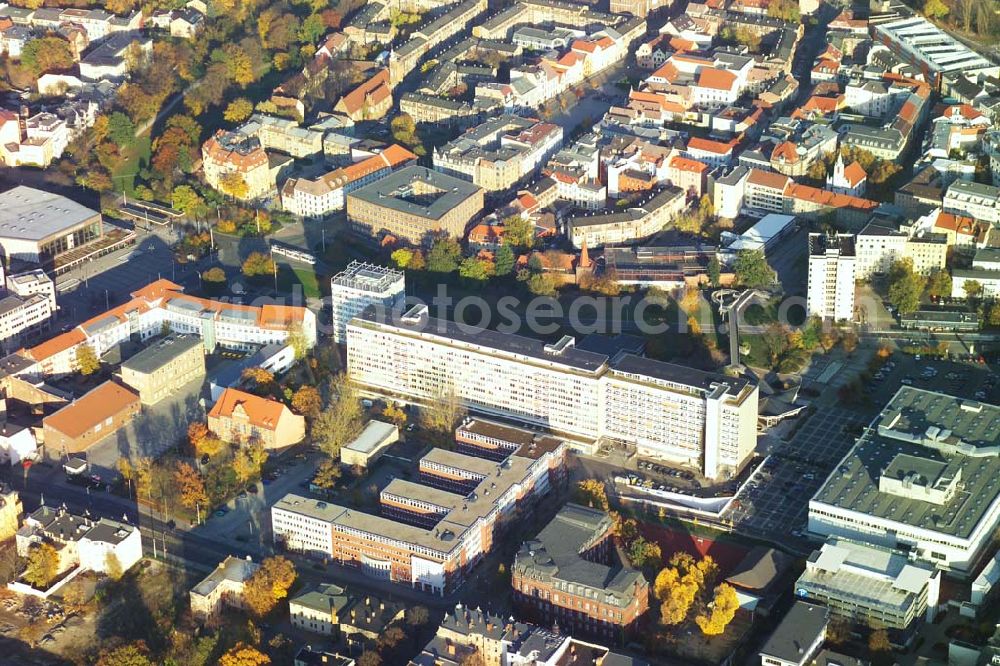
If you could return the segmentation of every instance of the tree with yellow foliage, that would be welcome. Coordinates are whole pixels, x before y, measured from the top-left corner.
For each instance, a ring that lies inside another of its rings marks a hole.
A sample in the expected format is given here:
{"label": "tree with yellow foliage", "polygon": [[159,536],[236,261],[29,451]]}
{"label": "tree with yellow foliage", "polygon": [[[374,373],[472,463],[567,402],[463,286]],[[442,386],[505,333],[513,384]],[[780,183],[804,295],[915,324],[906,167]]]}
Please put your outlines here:
{"label": "tree with yellow foliage", "polygon": [[185,462],[178,462],[174,474],[174,479],[180,493],[180,501],[182,505],[192,510],[198,505],[208,504],[208,496],[205,489],[204,481],[199,473],[189,464]]}
{"label": "tree with yellow foliage", "polygon": [[694,603],[714,579],[717,573],[717,567],[712,558],[707,556],[697,561],[689,553],[675,552],[668,564],[657,576],[654,582],[654,595],[661,603],[661,623],[668,625],[676,625],[685,621]]}
{"label": "tree with yellow foliage", "polygon": [[734,588],[725,582],[715,588],[713,600],[707,613],[701,613],[694,619],[704,635],[721,635],[734,617],[739,607],[739,601]]}
{"label": "tree with yellow foliage", "polygon": [[600,480],[594,479],[586,479],[577,483],[574,499],[577,503],[604,511],[608,511],[609,505],[605,486]]}
{"label": "tree with yellow foliage", "polygon": [[386,419],[398,426],[402,426],[406,423],[407,417],[403,409],[393,404],[385,407],[382,414]]}
{"label": "tree with yellow foliage", "polygon": [[222,175],[219,181],[219,186],[223,193],[238,199],[245,199],[249,191],[249,186],[240,172],[232,171]]}
{"label": "tree with yellow foliage", "polygon": [[247,581],[244,587],[244,599],[251,614],[258,618],[266,616],[276,607],[277,603],[286,597],[290,588],[297,578],[297,574],[291,561],[280,555],[264,559],[261,566]]}
{"label": "tree with yellow foliage", "polygon": [[322,400],[319,392],[314,386],[306,385],[302,385],[293,395],[291,401],[291,407],[297,413],[311,419],[315,418],[320,412],[322,408]]}
{"label": "tree with yellow foliage", "polygon": [[220,657],[218,664],[220,666],[266,666],[272,663],[270,658],[255,648],[240,642]]}

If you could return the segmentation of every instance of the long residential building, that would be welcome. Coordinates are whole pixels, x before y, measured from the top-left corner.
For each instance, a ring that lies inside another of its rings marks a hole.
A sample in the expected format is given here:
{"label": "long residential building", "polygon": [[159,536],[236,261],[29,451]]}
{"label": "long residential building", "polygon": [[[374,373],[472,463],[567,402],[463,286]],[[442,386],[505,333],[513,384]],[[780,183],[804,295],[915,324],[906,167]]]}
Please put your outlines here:
{"label": "long residential building", "polygon": [[417,156],[401,146],[394,144],[375,155],[350,165],[332,170],[315,179],[301,178],[291,178],[286,181],[281,190],[281,202],[284,209],[302,218],[319,219],[336,211],[345,209],[346,195],[387,175],[397,168],[416,162]]}
{"label": "long residential building", "polygon": [[72,373],[77,367],[76,351],[83,345],[90,346],[98,357],[135,336],[143,342],[162,333],[165,325],[177,334],[194,334],[200,336],[208,353],[219,347],[231,349],[250,350],[264,345],[285,342],[293,332],[300,332],[309,348],[316,343],[316,315],[304,307],[269,304],[254,306],[234,304],[184,294],[181,286],[161,278],[133,292],[130,300],[26,351],[27,356],[36,362],[44,375],[59,375]]}
{"label": "long residential building", "polygon": [[667,186],[641,202],[624,210],[615,212],[582,214],[571,217],[567,222],[568,234],[573,245],[579,249],[585,245],[589,248],[597,248],[606,245],[619,245],[628,244],[651,236],[662,230],[666,224],[682,212],[686,204],[685,190],[674,186]]}
{"label": "long residential building", "polygon": [[874,545],[907,550],[913,559],[929,563],[958,576],[970,576],[988,552],[1000,523],[1000,407],[903,385],[809,501],[808,529],[812,534],[847,538]]}
{"label": "long residential building", "polygon": [[558,439],[551,442],[526,444],[500,462],[441,449],[433,449],[419,461],[420,483],[399,479],[392,480],[380,493],[380,516],[290,493],[272,506],[272,527],[275,541],[290,550],[328,557],[341,565],[360,569],[365,575],[410,586],[429,593],[443,595],[457,588],[473,566],[494,547],[500,533],[509,525],[528,516],[537,500],[549,492],[552,477],[559,478],[565,464],[566,444]]}
{"label": "long residential building", "polygon": [[554,343],[467,326],[430,317],[426,306],[418,305],[406,312],[383,317],[370,308],[347,325],[348,368],[353,380],[366,390],[416,401],[434,400],[451,391],[470,411],[517,419],[588,440],[607,438],[635,447],[640,454],[699,468],[708,478],[724,477],[737,471],[755,449],[759,389],[749,381],[630,355],[618,357],[577,349],[570,335]]}

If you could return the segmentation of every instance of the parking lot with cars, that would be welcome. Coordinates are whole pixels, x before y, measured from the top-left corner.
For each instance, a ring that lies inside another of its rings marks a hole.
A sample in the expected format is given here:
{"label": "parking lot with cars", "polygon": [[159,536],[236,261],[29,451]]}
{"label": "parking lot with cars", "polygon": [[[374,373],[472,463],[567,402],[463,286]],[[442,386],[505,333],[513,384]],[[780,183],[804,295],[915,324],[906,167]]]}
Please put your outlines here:
{"label": "parking lot with cars", "polygon": [[960,360],[929,358],[898,353],[882,362],[861,385],[866,398],[854,404],[818,404],[799,417],[802,421],[792,435],[775,446],[768,461],[743,487],[724,518],[733,528],[750,536],[795,541],[804,538],[809,501],[867,426],[902,384],[996,404],[1000,392],[995,374],[975,356]]}

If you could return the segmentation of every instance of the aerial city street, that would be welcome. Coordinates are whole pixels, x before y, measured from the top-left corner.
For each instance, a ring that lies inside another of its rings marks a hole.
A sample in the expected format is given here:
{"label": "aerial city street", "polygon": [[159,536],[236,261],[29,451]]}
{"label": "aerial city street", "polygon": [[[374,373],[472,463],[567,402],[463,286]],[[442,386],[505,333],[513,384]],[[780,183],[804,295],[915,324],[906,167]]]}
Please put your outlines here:
{"label": "aerial city street", "polygon": [[997,0],[137,0],[9,0],[0,14],[0,666],[984,666],[1000,664],[1000,8]]}

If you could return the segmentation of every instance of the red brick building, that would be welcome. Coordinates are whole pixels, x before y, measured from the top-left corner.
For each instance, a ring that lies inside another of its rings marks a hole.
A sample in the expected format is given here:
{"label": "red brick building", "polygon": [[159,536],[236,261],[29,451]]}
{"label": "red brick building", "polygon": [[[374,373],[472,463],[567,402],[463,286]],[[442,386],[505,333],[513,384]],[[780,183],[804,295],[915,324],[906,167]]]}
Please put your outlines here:
{"label": "red brick building", "polygon": [[525,542],[515,557],[512,573],[512,584],[515,601],[523,613],[536,621],[550,625],[557,624],[563,629],[575,633],[619,639],[634,630],[649,606],[649,584],[640,572],[621,562],[613,543],[611,518],[607,513],[574,504],[567,504],[535,538]]}

